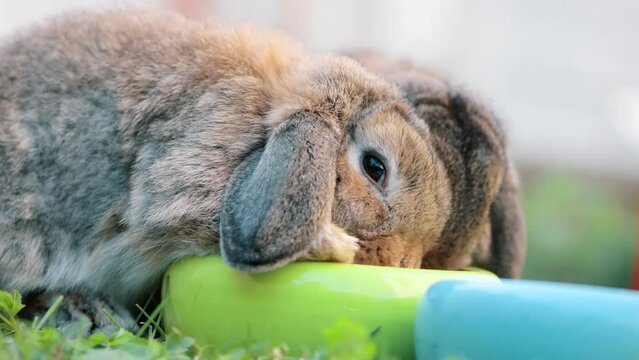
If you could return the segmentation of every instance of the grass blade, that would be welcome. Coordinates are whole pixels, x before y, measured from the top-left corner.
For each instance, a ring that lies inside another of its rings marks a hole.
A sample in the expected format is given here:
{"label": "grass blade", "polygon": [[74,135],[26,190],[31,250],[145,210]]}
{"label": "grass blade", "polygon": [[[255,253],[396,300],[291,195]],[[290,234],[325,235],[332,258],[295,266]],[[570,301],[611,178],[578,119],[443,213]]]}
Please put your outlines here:
{"label": "grass blade", "polygon": [[124,329],[124,328],[117,320],[107,309],[103,308],[102,307],[102,311],[112,323],[118,327],[118,329]]}
{"label": "grass blade", "polygon": [[61,304],[65,296],[61,295],[56,298],[56,299],[49,309],[46,312],[35,328],[35,330],[40,330],[48,320],[57,310]]}
{"label": "grass blade", "polygon": [[[148,319],[153,319],[157,318],[160,313],[163,309],[166,303],[167,298],[165,296],[151,314],[150,316],[146,315]],[[149,326],[153,325],[157,326],[157,322],[154,321],[155,325],[149,321],[145,321],[145,323],[144,324],[136,334],[136,336],[142,336]],[[139,305],[136,304],[137,307],[140,308]]]}

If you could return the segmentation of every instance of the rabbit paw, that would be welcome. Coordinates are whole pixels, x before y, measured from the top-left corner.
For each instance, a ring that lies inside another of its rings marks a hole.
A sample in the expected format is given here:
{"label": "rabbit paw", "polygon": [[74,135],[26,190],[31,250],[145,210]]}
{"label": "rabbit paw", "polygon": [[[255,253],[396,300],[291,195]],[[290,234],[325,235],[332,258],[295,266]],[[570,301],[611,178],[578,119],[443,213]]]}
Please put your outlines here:
{"label": "rabbit paw", "polygon": [[[127,310],[113,305],[98,296],[89,296],[74,292],[64,294],[64,298],[54,314],[49,320],[50,325],[61,329],[80,324],[81,330],[84,336],[100,332],[107,334],[113,333],[118,330],[120,326],[127,330],[135,331],[137,327],[135,320]],[[37,317],[42,318],[46,310],[50,308],[58,297],[58,294],[50,293],[41,293],[30,298],[24,312],[25,316],[31,318]],[[117,326],[114,321],[118,323]]]}
{"label": "rabbit paw", "polygon": [[325,261],[332,261],[346,263],[352,263],[359,248],[358,243],[359,239],[348,234],[341,228],[331,223],[327,225],[317,241],[313,245],[309,251],[300,258],[300,260]]}

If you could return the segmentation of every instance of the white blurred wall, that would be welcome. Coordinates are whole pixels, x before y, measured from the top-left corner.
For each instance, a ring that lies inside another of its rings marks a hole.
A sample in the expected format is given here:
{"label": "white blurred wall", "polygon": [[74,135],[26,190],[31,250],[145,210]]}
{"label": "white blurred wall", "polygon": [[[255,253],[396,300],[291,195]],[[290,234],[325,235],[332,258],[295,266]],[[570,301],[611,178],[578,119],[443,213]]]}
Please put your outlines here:
{"label": "white blurred wall", "polygon": [[392,57],[403,57],[442,71],[478,93],[501,115],[510,133],[516,157],[522,165],[534,165],[568,167],[594,174],[639,181],[639,20],[639,2],[629,0],[607,1],[544,1],[404,0],[394,1],[372,0],[155,0],[141,1],[73,0],[43,1],[27,0],[16,1],[0,0],[0,36],[48,15],[78,8],[99,8],[127,4],[177,8],[193,17],[210,18],[223,25],[251,22],[264,27],[278,28],[289,32],[310,49],[323,52],[365,48],[378,50]]}

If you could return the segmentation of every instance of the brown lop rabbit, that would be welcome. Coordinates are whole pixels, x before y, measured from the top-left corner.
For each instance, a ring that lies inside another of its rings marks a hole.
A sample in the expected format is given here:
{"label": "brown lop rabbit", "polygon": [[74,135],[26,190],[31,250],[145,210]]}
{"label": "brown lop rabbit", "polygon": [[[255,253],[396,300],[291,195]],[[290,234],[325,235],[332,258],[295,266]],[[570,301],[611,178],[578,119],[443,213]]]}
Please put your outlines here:
{"label": "brown lop rabbit", "polygon": [[[513,251],[521,243],[518,229],[511,235],[513,217],[519,214],[501,134],[489,114],[459,94],[432,105],[400,90],[346,57],[307,55],[276,35],[260,35],[249,30],[222,31],[169,14],[128,14],[116,11],[98,14],[87,13],[61,17],[5,40],[0,47],[0,289],[16,289],[25,293],[31,313],[60,293],[66,298],[57,316],[60,322],[81,317],[90,320],[92,332],[113,326],[101,309],[106,308],[126,326],[134,329],[132,306],[143,301],[171,262],[184,257],[218,253],[232,266],[247,271],[266,271],[301,258],[411,267],[457,268],[470,264],[471,254],[500,275],[517,276],[522,262]],[[430,124],[431,114],[447,114],[455,128]]]}

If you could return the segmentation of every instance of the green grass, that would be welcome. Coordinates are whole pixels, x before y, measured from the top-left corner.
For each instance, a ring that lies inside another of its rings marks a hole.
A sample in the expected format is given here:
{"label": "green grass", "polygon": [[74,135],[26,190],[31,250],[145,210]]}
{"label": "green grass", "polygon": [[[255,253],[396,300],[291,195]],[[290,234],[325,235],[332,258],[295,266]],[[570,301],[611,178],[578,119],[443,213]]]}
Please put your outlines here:
{"label": "green grass", "polygon": [[100,333],[84,336],[87,324],[81,321],[74,322],[55,327],[52,323],[53,316],[62,300],[61,296],[41,318],[30,321],[19,319],[17,315],[23,307],[20,294],[0,291],[0,359],[210,359],[233,360],[256,359],[355,359],[360,360],[386,358],[377,354],[376,347],[369,333],[364,327],[346,320],[341,321],[324,331],[325,345],[321,348],[310,351],[302,357],[294,357],[289,354],[287,346],[283,344],[274,346],[267,343],[247,343],[240,347],[229,349],[215,349],[199,345],[195,340],[182,334],[176,329],[163,329],[159,326],[161,309],[145,315],[146,319],[139,333],[135,334],[122,329],[110,334]]}
{"label": "green grass", "polygon": [[583,178],[565,173],[558,172],[545,174],[529,182],[524,195],[524,206],[528,238],[528,253],[523,277],[529,279],[579,283],[627,288],[630,283],[630,277],[639,227],[629,206],[630,201],[623,198],[624,194],[605,187],[594,181],[587,181]]}

